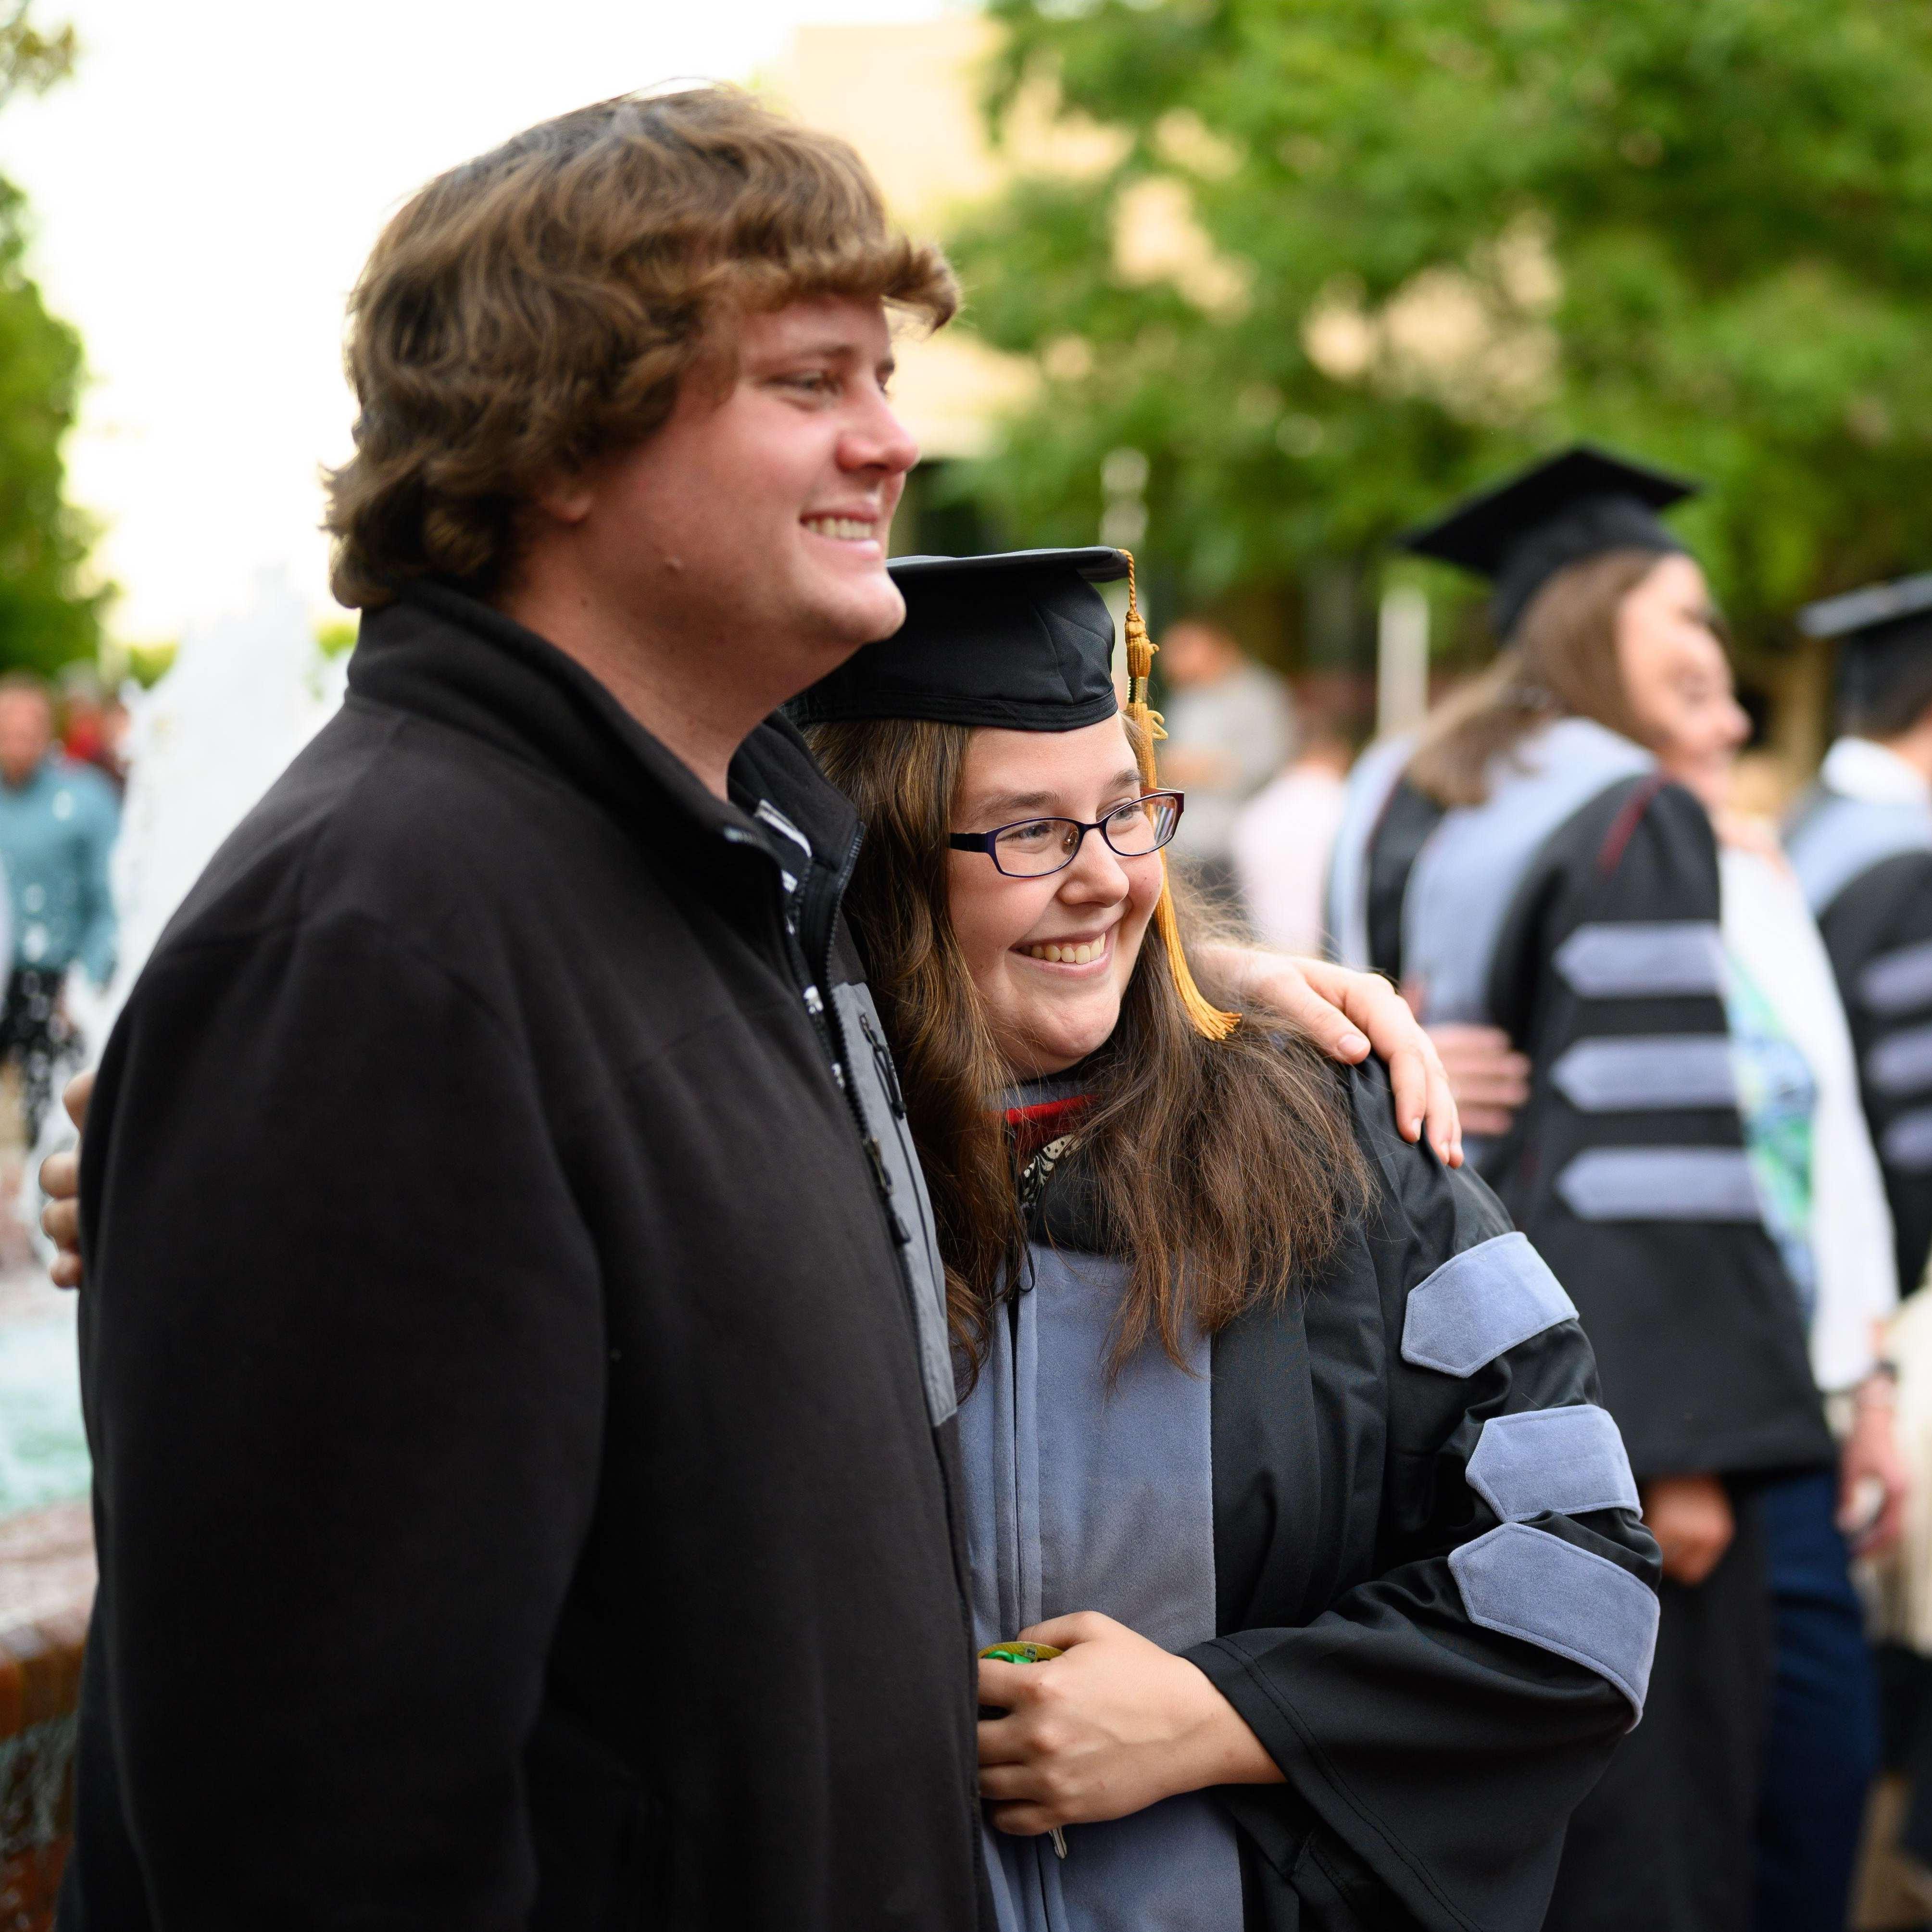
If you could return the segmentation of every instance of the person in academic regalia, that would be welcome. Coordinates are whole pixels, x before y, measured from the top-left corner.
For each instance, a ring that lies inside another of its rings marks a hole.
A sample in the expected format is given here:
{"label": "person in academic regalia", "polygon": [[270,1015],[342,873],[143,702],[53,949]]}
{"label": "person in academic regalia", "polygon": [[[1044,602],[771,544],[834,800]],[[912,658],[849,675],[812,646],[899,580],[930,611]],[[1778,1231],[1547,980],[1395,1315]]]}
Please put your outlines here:
{"label": "person in academic regalia", "polygon": [[[1817,602],[1799,613],[1799,627],[1813,638],[1840,639],[1839,697],[1843,734],[1828,750],[1816,783],[1786,826],[1786,847],[1824,935],[1857,1049],[1863,1102],[1889,1199],[1901,1291],[1909,1295],[1924,1282],[1932,1240],[1932,572]],[[1882,1574],[1879,1657],[1888,1766],[1905,1776],[1911,1792],[1898,1826],[1897,1846],[1921,1868],[1932,1865],[1932,1659],[1924,1650],[1932,1629],[1922,1494],[1909,1516],[1906,1546]],[[1908,1412],[1923,1409],[1930,1328],[1916,1304],[1894,1326],[1891,1346]],[[1922,1462],[1915,1473],[1922,1490],[1929,1474]]]}
{"label": "person in academic regalia", "polygon": [[1105,550],[897,562],[908,622],[805,694],[794,714],[869,829],[847,903],[930,1192],[910,1191],[899,1210],[937,1228],[961,1373],[962,1497],[976,1640],[1057,1646],[1048,1661],[982,1664],[981,1786],[1001,1932],[1161,1927],[1167,1932],[1341,1932],[1366,1926],[1532,1932],[1542,1924],[1567,1822],[1642,1708],[1655,1626],[1658,1558],[1570,1298],[1484,1184],[1394,1137],[1379,1077],[1332,1073],[1303,1040],[1214,1010],[1196,991],[1161,856],[1185,801],[1157,788],[1145,691],[1150,648],[1129,598],[1130,704],[1123,717],[1112,682],[1112,622],[1094,585],[1132,568]]}
{"label": "person in academic regalia", "polygon": [[1932,1245],[1932,572],[1816,603],[1800,614],[1800,627],[1812,637],[1841,639],[1840,707],[1846,730],[1828,751],[1817,783],[1787,830],[1786,847],[1825,936],[1850,1018],[1862,1071],[1864,1099],[1892,1207],[1901,1289],[1909,1294],[1924,1281]]}
{"label": "person in academic regalia", "polygon": [[[1844,1423],[1840,1466],[1766,1482],[1758,1490],[1774,1607],[1776,1662],[1757,1814],[1753,1932],[1810,1932],[1844,1924],[1870,1787],[1880,1763],[1880,1702],[1845,1526],[1856,1532],[1858,1554],[1876,1558],[1896,1540],[1910,1488],[1896,1445],[1896,1388],[1883,1329],[1898,1301],[1891,1217],[1862,1103],[1850,1030],[1824,941],[1771,826],[1732,809],[1736,755],[1750,733],[1723,642],[1695,623],[1670,626],[1635,669],[1631,702],[1662,769],[1704,803],[1718,835],[1726,1008],[1747,1146],[1766,1220],[1805,1310],[1814,1378]],[[1444,1058],[1460,1101],[1484,1096],[1486,1119],[1472,1131],[1506,1133],[1512,1121],[1495,1103],[1528,1066],[1498,1030],[1462,1028],[1444,1036]]]}
{"label": "person in academic regalia", "polygon": [[1704,807],[1659,770],[1638,699],[1674,638],[1714,623],[1702,574],[1658,514],[1690,494],[1690,486],[1588,448],[1575,448],[1489,492],[1407,540],[1409,548],[1489,576],[1501,656],[1487,674],[1432,718],[1419,738],[1376,746],[1358,764],[1331,878],[1330,921],[1344,958],[1385,970],[1408,986],[1429,1023],[1481,1023],[1503,1030],[1531,1065],[1529,1097],[1506,1134],[1476,1150],[1476,1163],[1576,1300],[1665,1559],[1662,1624],[1648,1716],[1573,1821],[1549,1922],[1551,1928],[1730,1932],[1750,1920],[1752,1840],[1772,1657],[1767,1556],[1751,1498],[1768,1478],[1831,1468],[1835,1456],[1810,1376],[1798,1296],[1767,1226],[1744,1137],[1726,1006],[1717,850]]}

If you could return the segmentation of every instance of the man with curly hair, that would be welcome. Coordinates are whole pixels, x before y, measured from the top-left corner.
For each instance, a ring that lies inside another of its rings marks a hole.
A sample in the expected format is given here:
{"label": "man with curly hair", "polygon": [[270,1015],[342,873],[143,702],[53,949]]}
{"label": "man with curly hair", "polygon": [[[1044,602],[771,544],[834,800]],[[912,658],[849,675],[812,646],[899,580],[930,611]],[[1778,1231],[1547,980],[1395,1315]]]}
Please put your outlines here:
{"label": "man with curly hair", "polygon": [[383,233],[353,298],[354,455],[329,484],[337,595],[363,614],[346,704],[211,862],[135,987],[104,1061],[81,1158],[83,1356],[102,1576],[84,1688],[75,1851],[62,1910],[68,1932],[165,1926],[705,1927],[785,1932],[964,1931],[986,1906],[975,1819],[975,1707],[950,1498],[956,1434],[941,1271],[902,1106],[838,909],[860,828],[776,709],[904,615],[885,566],[888,526],[916,450],[886,399],[895,314],[942,323],[957,299],[942,258],[894,232],[856,155],[722,88],[609,101],[539,126],[425,187]]}
{"label": "man with curly hair", "polygon": [[390,223],[353,298],[356,453],[330,483],[337,594],[364,614],[346,704],[211,864],[146,968],[104,1060],[86,1137],[86,1374],[103,1580],[89,1654],[67,1925],[724,1925],[831,1931],[975,1924],[974,1718],[938,1429],[951,1401],[920,1373],[928,1281],[905,1262],[843,1090],[832,920],[853,818],[770,712],[902,614],[884,565],[887,524],[916,451],[886,402],[890,307],[940,322],[956,300],[944,260],[892,232],[857,158],[730,90],[601,104],[542,125],[428,184]]}

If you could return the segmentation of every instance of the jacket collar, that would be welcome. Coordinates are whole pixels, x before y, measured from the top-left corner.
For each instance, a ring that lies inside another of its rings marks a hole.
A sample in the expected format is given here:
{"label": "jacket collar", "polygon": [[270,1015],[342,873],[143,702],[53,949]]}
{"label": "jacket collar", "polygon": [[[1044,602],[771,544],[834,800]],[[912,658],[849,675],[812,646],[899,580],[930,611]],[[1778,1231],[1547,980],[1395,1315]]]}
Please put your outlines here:
{"label": "jacket collar", "polygon": [[650,849],[667,857],[715,864],[719,841],[796,860],[753,814],[766,800],[808,838],[818,861],[842,871],[859,829],[855,809],[822,776],[795,728],[781,716],[762,724],[742,746],[730,769],[730,802],[718,800],[586,670],[544,639],[479,602],[444,584],[423,580],[409,586],[394,603],[364,615],[348,674],[351,694],[368,702],[420,716],[480,739],[583,793]]}

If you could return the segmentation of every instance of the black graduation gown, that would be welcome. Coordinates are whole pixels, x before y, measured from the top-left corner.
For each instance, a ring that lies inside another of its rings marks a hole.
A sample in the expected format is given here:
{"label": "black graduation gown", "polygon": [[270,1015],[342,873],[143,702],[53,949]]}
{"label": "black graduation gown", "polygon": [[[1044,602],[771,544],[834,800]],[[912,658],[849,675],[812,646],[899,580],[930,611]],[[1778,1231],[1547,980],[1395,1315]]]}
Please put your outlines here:
{"label": "black graduation gown", "polygon": [[[1162,1525],[1144,1539],[1152,1565],[1192,1510],[1203,1561],[1174,1587],[1202,1591],[1197,1640],[1130,1621],[1195,1661],[1242,1713],[1288,1780],[1214,1794],[1237,1828],[1242,1922],[1254,1932],[1329,1932],[1367,1926],[1532,1932],[1542,1923],[1568,1814],[1598,1778],[1642,1697],[1655,1628],[1656,1550],[1635,1515],[1636,1491],[1570,1304],[1485,1186],[1395,1136],[1386,1079],[1374,1069],[1348,1076],[1356,1131],[1378,1184],[1372,1207],[1303,1299],[1240,1317],[1203,1347],[1205,1379],[1172,1371],[1166,1402],[1200,1406],[1212,1469],[1158,1449],[1136,1492],[1132,1440],[1119,1440],[1097,1460],[1098,1478],[1056,1516],[1050,1450],[1018,1476],[1023,1546],[1016,1557],[1011,1496],[988,1497],[993,1464],[1012,1479],[1012,1443],[1044,1443],[1056,1421],[1067,1458],[1090,1444],[1109,1406],[1137,1400],[1126,1378],[1085,1416],[1047,1414],[1050,1312],[1010,1357],[997,1352],[962,1411],[964,1481],[980,1636],[1014,1634],[1002,1623],[1126,1603],[1067,1580],[1081,1565],[1050,1528],[1137,1561],[1132,1526],[1157,1506]],[[1038,1892],[1076,1881],[1115,1826],[1072,1827],[1064,1866],[1037,1840],[1007,1841],[1008,1863],[1036,1894],[1003,1924],[1087,1923],[1078,1906],[1040,1910]],[[1079,1266],[1093,1241],[1076,1157],[1056,1172],[1035,1212],[1036,1252]],[[1108,1534],[1106,1494],[1130,1518],[1125,1542]],[[1026,1580],[988,1581],[989,1545]],[[1040,1847],[1037,1872],[1012,1845]],[[1012,1304],[1016,1330],[1035,1312]],[[1156,1435],[1174,1418],[1144,1414]]]}
{"label": "black graduation gown", "polygon": [[[1573,1296],[1595,1352],[1604,1394],[1640,1478],[1706,1472],[1731,1478],[1741,1533],[1726,1562],[1697,1591],[1666,1583],[1658,1675],[1643,1730],[1579,1817],[1550,1924],[1568,1928],[1636,1924],[1701,1932],[1743,1924],[1749,1906],[1748,1834],[1770,1660],[1766,1580],[1748,1504],[1750,1480],[1832,1463],[1796,1294],[1762,1220],[1744,1153],[1723,998],[1718,870],[1714,836],[1702,806],[1600,727],[1566,720],[1564,757],[1526,773],[1502,773],[1490,821],[1502,862],[1484,871],[1480,808],[1448,814],[1383,764],[1354,848],[1338,850],[1335,926],[1348,907],[1367,963],[1401,980],[1420,951],[1464,990],[1450,1017],[1501,1025],[1532,1061],[1532,1095],[1508,1136],[1477,1151],[1479,1168]],[[1466,928],[1449,884],[1476,882]],[[1438,861],[1460,838],[1462,868]],[[1591,778],[1587,760],[1600,754],[1604,783]]]}
{"label": "black graduation gown", "polygon": [[1851,798],[1820,785],[1804,800],[1791,826],[1787,843],[1833,963],[1858,1058],[1862,1097],[1893,1216],[1901,1293],[1910,1293],[1923,1282],[1932,1246],[1932,800],[1922,811]]}
{"label": "black graduation gown", "polygon": [[[1708,817],[1690,793],[1640,770],[1614,779],[1562,817],[1492,889],[1498,908],[1486,956],[1466,969],[1480,989],[1476,1008],[1446,1016],[1500,1025],[1533,1062],[1532,1096],[1507,1138],[1478,1150],[1478,1167],[1576,1300],[1596,1354],[1605,1393],[1640,1478],[1695,1472],[1734,1474],[1828,1466],[1833,1455],[1810,1373],[1800,1310],[1749,1178],[1723,1000],[1718,866]],[[1418,931],[1415,890],[1424,854],[1451,814],[1402,781],[1388,794],[1365,855],[1366,964],[1402,981],[1418,943],[1452,952],[1459,942],[1452,904],[1435,913],[1444,932]]]}

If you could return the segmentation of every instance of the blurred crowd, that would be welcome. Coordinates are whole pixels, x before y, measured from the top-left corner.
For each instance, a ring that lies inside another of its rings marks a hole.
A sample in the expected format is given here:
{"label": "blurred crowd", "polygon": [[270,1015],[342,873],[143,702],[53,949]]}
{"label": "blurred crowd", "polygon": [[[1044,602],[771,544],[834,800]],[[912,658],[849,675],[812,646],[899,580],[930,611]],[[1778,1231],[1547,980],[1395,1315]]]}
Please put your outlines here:
{"label": "blurred crowd", "polygon": [[[1490,579],[1498,656],[1408,734],[1354,749],[1324,722],[1302,722],[1288,683],[1203,616],[1174,623],[1162,639],[1172,779],[1189,794],[1176,858],[1198,890],[1266,942],[1378,970],[1399,983],[1441,1050],[1477,1162],[1580,1305],[1665,1558],[1664,1620],[1646,1720],[1574,1822],[1551,1924],[1751,1924],[1757,1930],[1923,1926],[1932,1916],[1932,1343],[1925,1281],[1932,1224],[1932,574],[1870,587],[1798,613],[1800,628],[1838,648],[1837,735],[1815,785],[1774,818],[1747,812],[1738,774],[1753,725],[1736,698],[1722,621],[1696,564],[1659,518],[1685,487],[1593,451],[1570,451],[1454,512],[1408,544]],[[1664,1360],[1646,1303],[1657,1286],[1715,1311],[1682,1364]],[[1799,1335],[1801,1390],[1766,1337],[1779,1322]],[[1830,1457],[1803,1442],[1802,1412],[1823,1399]]]}
{"label": "blurred crowd", "polygon": [[0,947],[8,963],[3,1008],[0,1008],[0,1066],[10,1096],[0,1111],[0,1142],[17,1137],[26,1150],[34,1148],[64,1073],[80,1066],[87,1051],[64,996],[76,971],[99,988],[111,977],[116,959],[116,917],[109,865],[119,824],[127,710],[86,666],[74,666],[56,684],[23,669],[0,676]]}
{"label": "blurred crowd", "polygon": [[[45,1754],[80,1754],[62,1924],[676,1923],[793,1932],[1167,1928],[1170,1932],[1809,1932],[1932,1924],[1932,1296],[1918,1293],[1932,1244],[1932,574],[1844,594],[1796,614],[1839,664],[1838,734],[1812,790],[1776,822],[1740,810],[1737,767],[1750,731],[1703,566],[1666,518],[1699,485],[1580,445],[1443,508],[1401,547],[1484,580],[1495,651],[1481,674],[1361,752],[1204,613],[1166,627],[1159,731],[1132,556],[1114,548],[886,560],[890,520],[917,449],[887,399],[892,308],[945,325],[959,290],[938,251],[896,235],[854,154],[730,89],[696,87],[583,108],[442,176],[397,213],[359,280],[350,336],[355,454],[328,477],[334,594],[361,613],[353,697],[231,836],[123,1004],[75,1154],[40,1168],[79,1329],[100,1565],[80,1709]],[[31,1142],[76,1048],[68,994],[115,972],[116,715],[97,694],[0,677],[4,1040]]]}

